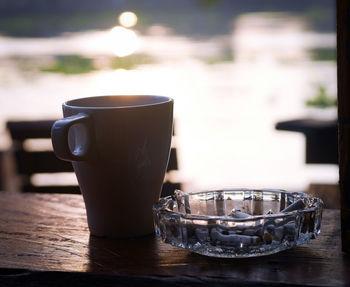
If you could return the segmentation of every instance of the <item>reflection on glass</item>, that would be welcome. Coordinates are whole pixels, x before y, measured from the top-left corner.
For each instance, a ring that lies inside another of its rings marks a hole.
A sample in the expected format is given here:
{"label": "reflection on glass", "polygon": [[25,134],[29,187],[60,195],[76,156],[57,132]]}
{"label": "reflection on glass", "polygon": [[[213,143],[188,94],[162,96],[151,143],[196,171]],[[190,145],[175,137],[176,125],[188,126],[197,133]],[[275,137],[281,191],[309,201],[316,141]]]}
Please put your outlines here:
{"label": "reflection on glass", "polygon": [[136,14],[132,12],[128,11],[121,13],[119,17],[119,23],[123,26],[129,28],[135,26],[137,23],[137,19],[138,21]]}
{"label": "reflection on glass", "polygon": [[117,27],[112,28],[110,32],[110,42],[111,48],[115,55],[119,57],[123,57],[131,54],[135,52],[137,49],[139,45],[139,41],[134,31],[125,28],[120,26],[115,26]]}

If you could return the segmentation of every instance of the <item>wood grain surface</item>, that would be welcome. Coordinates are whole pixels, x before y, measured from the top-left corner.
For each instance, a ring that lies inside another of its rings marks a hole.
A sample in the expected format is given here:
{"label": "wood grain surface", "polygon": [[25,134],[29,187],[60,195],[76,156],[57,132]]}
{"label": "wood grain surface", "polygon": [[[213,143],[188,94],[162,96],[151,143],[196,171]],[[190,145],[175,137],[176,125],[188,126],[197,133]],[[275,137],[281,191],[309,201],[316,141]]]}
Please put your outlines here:
{"label": "wood grain surface", "polygon": [[130,240],[119,240],[93,237],[89,235],[86,221],[84,204],[81,195],[24,194],[9,192],[0,192],[0,269],[0,285],[24,286],[34,282],[44,285],[49,281],[57,287],[58,278],[81,286],[82,282],[107,282],[103,286],[117,282],[129,282],[130,286],[142,279],[151,286],[167,282],[171,287],[180,284],[184,286],[205,284],[225,286],[233,283],[248,286],[253,286],[259,283],[263,286],[277,286],[283,284],[287,286],[307,285],[314,286],[335,286],[350,285],[350,258],[341,252],[340,221],[339,210],[325,210],[321,235],[310,243],[293,249],[268,256],[245,259],[218,259],[205,257],[165,244],[153,236]]}

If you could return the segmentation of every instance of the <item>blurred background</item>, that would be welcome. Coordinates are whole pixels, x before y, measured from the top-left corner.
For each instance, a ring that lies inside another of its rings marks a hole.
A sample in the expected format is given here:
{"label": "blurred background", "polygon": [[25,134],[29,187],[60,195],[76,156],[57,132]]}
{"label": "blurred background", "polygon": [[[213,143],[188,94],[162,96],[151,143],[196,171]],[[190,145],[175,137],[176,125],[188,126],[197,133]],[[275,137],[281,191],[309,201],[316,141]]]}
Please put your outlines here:
{"label": "blurred background", "polygon": [[[61,117],[61,103],[72,98],[118,94],[152,94],[169,96],[175,99],[175,134],[173,145],[177,147],[178,169],[172,176],[182,183],[185,191],[230,187],[269,188],[280,188],[292,191],[304,191],[312,183],[336,184],[338,180],[338,168],[336,164],[305,164],[305,138],[303,134],[275,130],[276,123],[290,119],[309,118],[324,120],[336,120],[336,65],[335,2],[331,0],[262,1],[258,0],[184,0],[172,1],[150,0],[145,1],[101,0],[52,0],[1,0],[0,5],[0,150],[5,151],[11,147],[11,140],[5,126],[7,120],[23,120],[56,119]],[[31,148],[46,145],[49,149],[50,142],[36,141]],[[74,176],[62,174],[62,181],[75,181]]]}

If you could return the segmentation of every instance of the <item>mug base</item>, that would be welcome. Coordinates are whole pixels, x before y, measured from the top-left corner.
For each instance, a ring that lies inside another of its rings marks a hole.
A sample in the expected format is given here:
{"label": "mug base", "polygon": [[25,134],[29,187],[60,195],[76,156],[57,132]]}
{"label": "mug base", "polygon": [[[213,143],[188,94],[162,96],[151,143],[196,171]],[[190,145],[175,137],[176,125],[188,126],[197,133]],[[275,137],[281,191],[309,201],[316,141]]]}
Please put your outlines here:
{"label": "mug base", "polygon": [[150,238],[155,236],[155,232],[153,231],[145,234],[135,235],[127,235],[103,234],[94,233],[90,231],[90,236],[101,238],[118,239],[127,239],[132,240],[137,239]]}

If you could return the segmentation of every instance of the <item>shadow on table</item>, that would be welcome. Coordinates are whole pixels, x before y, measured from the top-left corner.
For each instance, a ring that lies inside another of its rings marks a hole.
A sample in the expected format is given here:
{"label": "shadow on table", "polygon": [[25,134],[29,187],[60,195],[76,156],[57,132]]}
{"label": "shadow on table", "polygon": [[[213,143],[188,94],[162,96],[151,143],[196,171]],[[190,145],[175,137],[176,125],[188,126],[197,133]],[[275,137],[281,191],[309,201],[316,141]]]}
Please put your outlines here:
{"label": "shadow on table", "polygon": [[[290,250],[283,251],[279,253],[260,257],[244,258],[231,259],[213,258],[206,257],[196,254],[188,254],[188,260],[192,262],[191,269],[197,273],[205,274],[205,276],[213,276],[239,278],[249,278],[249,280],[279,282],[305,282],[309,281],[310,283],[315,282],[315,278],[316,274],[324,274],[319,276],[322,284],[322,277],[328,276],[323,273],[327,262],[312,250],[302,247],[297,247]],[[313,267],[315,258],[317,258],[319,265],[316,271]],[[197,265],[192,263],[197,262],[198,264],[196,269],[192,268]]]}
{"label": "shadow on table", "polygon": [[89,262],[88,271],[90,272],[105,273],[117,273],[130,275],[135,274],[149,273],[152,269],[157,268],[159,264],[158,259],[159,255],[157,242],[154,235],[145,236],[140,238],[132,239],[113,239],[98,237],[90,235],[89,242]]}
{"label": "shadow on table", "polygon": [[[320,276],[320,283],[327,274],[323,272],[328,263],[318,252],[303,246],[268,256],[251,258],[235,259],[212,258],[196,254],[183,249],[174,247],[164,243],[159,239],[154,236],[150,236],[131,240],[120,240],[101,238],[90,236],[89,245],[89,257],[90,263],[87,271],[97,273],[111,273],[127,275],[185,276],[206,277],[214,277],[235,278],[241,280],[261,280],[274,282],[278,281],[283,282],[303,282],[307,281],[314,282],[316,274],[324,274]],[[315,258],[319,264],[315,271]]]}

